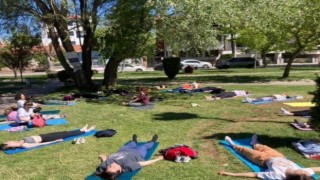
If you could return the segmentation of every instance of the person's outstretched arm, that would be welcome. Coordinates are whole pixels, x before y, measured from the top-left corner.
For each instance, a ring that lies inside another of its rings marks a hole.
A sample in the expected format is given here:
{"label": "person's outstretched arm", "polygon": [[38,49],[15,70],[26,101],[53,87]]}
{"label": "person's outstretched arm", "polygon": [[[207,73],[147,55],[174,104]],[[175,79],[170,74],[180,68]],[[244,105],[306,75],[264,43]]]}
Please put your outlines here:
{"label": "person's outstretched arm", "polygon": [[163,156],[159,156],[158,158],[151,160],[146,161],[138,162],[141,167],[142,165],[142,167],[150,165],[156,162],[164,159]]}
{"label": "person's outstretched arm", "polygon": [[31,148],[43,145],[45,145],[57,142],[63,141],[63,139],[59,139],[57,140],[48,142],[38,143],[25,143],[20,147],[25,148]]}
{"label": "person's outstretched arm", "polygon": [[102,162],[106,161],[108,157],[106,154],[101,154],[100,153],[99,158],[101,161]]}
{"label": "person's outstretched arm", "polygon": [[227,172],[223,171],[220,171],[219,174],[222,175],[228,176],[243,177],[248,177],[257,178],[257,174],[253,172],[236,173]]}

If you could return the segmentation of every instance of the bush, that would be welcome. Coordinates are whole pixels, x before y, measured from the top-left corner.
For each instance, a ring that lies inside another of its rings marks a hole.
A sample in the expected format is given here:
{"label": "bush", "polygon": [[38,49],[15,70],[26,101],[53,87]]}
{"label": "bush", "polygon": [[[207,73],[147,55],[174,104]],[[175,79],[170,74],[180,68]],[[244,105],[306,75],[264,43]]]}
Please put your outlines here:
{"label": "bush", "polygon": [[310,93],[310,94],[314,95],[312,102],[315,103],[315,107],[312,107],[311,110],[311,124],[314,128],[319,130],[320,128],[320,78],[318,75],[316,81],[315,79],[316,85],[316,90]]}
{"label": "bush", "polygon": [[163,61],[163,67],[165,74],[169,77],[167,78],[172,79],[179,73],[180,67],[180,58],[178,57],[172,57],[168,58],[164,58]]}
{"label": "bush", "polygon": [[66,71],[67,70],[62,70],[58,72],[57,75],[58,78],[60,82],[65,82],[69,79],[71,79],[71,78]]}
{"label": "bush", "polygon": [[184,73],[193,73],[194,68],[191,66],[189,65],[184,68]]}
{"label": "bush", "polygon": [[48,70],[47,75],[47,77],[52,79],[57,78],[57,73],[55,72],[49,72]]}

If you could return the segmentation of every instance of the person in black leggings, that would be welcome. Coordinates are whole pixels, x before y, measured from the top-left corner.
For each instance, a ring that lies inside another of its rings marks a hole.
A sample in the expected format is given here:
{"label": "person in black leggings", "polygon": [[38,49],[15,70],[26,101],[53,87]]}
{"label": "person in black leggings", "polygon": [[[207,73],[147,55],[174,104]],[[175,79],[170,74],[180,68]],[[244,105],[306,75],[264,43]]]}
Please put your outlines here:
{"label": "person in black leggings", "polygon": [[293,111],[289,111],[283,108],[281,108],[281,110],[284,115],[293,116],[311,116],[311,111],[309,108],[309,110]]}
{"label": "person in black leggings", "polygon": [[55,132],[46,134],[42,134],[33,136],[26,137],[19,141],[9,141],[5,142],[0,145],[0,149],[3,150],[17,148],[30,148],[48,144],[55,143],[53,142],[63,141],[64,138],[80,135],[93,130],[95,129],[95,126],[91,126],[89,129],[87,124],[84,127],[78,130],[68,131]]}

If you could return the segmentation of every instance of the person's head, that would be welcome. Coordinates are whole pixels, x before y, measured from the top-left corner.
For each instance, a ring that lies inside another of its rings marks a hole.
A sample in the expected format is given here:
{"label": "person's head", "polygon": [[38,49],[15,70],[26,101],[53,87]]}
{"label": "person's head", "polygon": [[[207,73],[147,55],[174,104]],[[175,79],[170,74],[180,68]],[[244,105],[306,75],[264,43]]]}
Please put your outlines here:
{"label": "person's head", "polygon": [[144,94],[148,95],[148,89],[144,87],[143,87],[139,88],[139,90],[140,94]]}
{"label": "person's head", "polygon": [[25,100],[26,99],[25,95],[21,93],[17,93],[15,96],[15,100]]}
{"label": "person's head", "polygon": [[5,143],[0,144],[0,150],[15,149],[13,148],[21,147],[21,144],[24,142],[20,141],[6,141],[8,142],[3,142]]}
{"label": "person's head", "polygon": [[3,114],[6,116],[10,114],[12,111],[12,109],[11,108],[7,108],[5,109]]}
{"label": "person's head", "polygon": [[16,105],[14,105],[9,108],[13,111],[17,111],[18,109]]}
{"label": "person's head", "polygon": [[25,101],[24,107],[25,109],[29,109],[33,107],[33,102],[29,101],[27,101],[26,103]]}
{"label": "person's head", "polygon": [[108,166],[107,167],[106,169],[100,169],[104,171],[100,172],[95,173],[95,175],[100,177],[101,178],[105,180],[114,180],[122,173],[122,169],[121,166],[114,162],[112,163]]}
{"label": "person's head", "polygon": [[310,173],[306,171],[301,169],[298,169],[296,170],[287,171],[286,174],[286,180],[311,180],[313,179]]}

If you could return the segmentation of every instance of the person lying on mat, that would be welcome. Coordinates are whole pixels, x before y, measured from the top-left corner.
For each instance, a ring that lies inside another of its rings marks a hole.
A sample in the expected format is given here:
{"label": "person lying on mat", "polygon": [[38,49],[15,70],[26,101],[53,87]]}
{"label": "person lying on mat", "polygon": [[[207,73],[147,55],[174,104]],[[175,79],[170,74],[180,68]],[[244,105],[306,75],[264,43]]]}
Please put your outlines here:
{"label": "person lying on mat", "polygon": [[18,148],[31,148],[43,145],[50,144],[56,142],[63,141],[64,138],[81,135],[87,132],[89,132],[95,129],[95,126],[91,126],[89,129],[87,124],[84,127],[78,130],[68,131],[55,132],[51,133],[37,135],[26,137],[19,141],[7,141],[3,143],[0,145],[0,149],[3,150]]}
{"label": "person lying on mat", "polygon": [[208,100],[213,100],[222,99],[235,97],[242,96],[246,96],[248,93],[248,91],[240,90],[233,90],[235,91],[228,92],[224,92],[211,96],[206,96],[204,97]]}
{"label": "person lying on mat", "polygon": [[259,144],[257,142],[257,136],[253,135],[251,143],[253,145],[253,149],[236,145],[229,136],[226,136],[225,139],[234,149],[236,152],[250,160],[252,162],[258,165],[263,167],[267,167],[267,170],[263,172],[254,172],[234,173],[222,171],[219,172],[220,175],[232,176],[241,177],[250,177],[264,179],[278,179],[276,180],[303,179],[303,180],[312,179],[313,174],[320,171],[320,167],[302,168],[295,163],[287,159],[286,159],[284,155],[269,147],[265,145]]}
{"label": "person lying on mat", "polygon": [[123,103],[121,104],[134,107],[145,106],[149,104],[150,97],[149,99],[148,93],[148,89],[143,87],[141,87],[137,90],[139,91],[139,95],[134,97],[134,99],[133,99],[127,103]]}
{"label": "person lying on mat", "polygon": [[304,128],[311,128],[311,125],[307,122],[300,121],[296,119],[294,121],[299,127]]}
{"label": "person lying on mat", "polygon": [[249,103],[253,102],[270,101],[282,101],[286,100],[290,98],[301,99],[304,97],[300,96],[295,96],[291,97],[285,94],[273,94],[273,95],[257,98],[250,98],[246,96],[245,97],[244,102],[248,102]]}
{"label": "person lying on mat", "polygon": [[137,136],[138,135],[134,134],[131,141],[119,149],[117,153],[112,154],[107,157],[104,153],[99,156],[101,163],[94,174],[104,179],[116,179],[121,173],[133,171],[137,170],[145,166],[150,165],[158,161],[163,159],[163,156],[159,156],[158,158],[151,160],[145,161],[144,159],[147,153],[147,150],[152,148],[159,137],[155,134],[149,142],[139,146],[137,146]]}
{"label": "person lying on mat", "polygon": [[309,110],[293,111],[289,111],[283,108],[281,108],[281,113],[282,111],[283,115],[294,116],[311,116],[311,111],[309,108]]}

